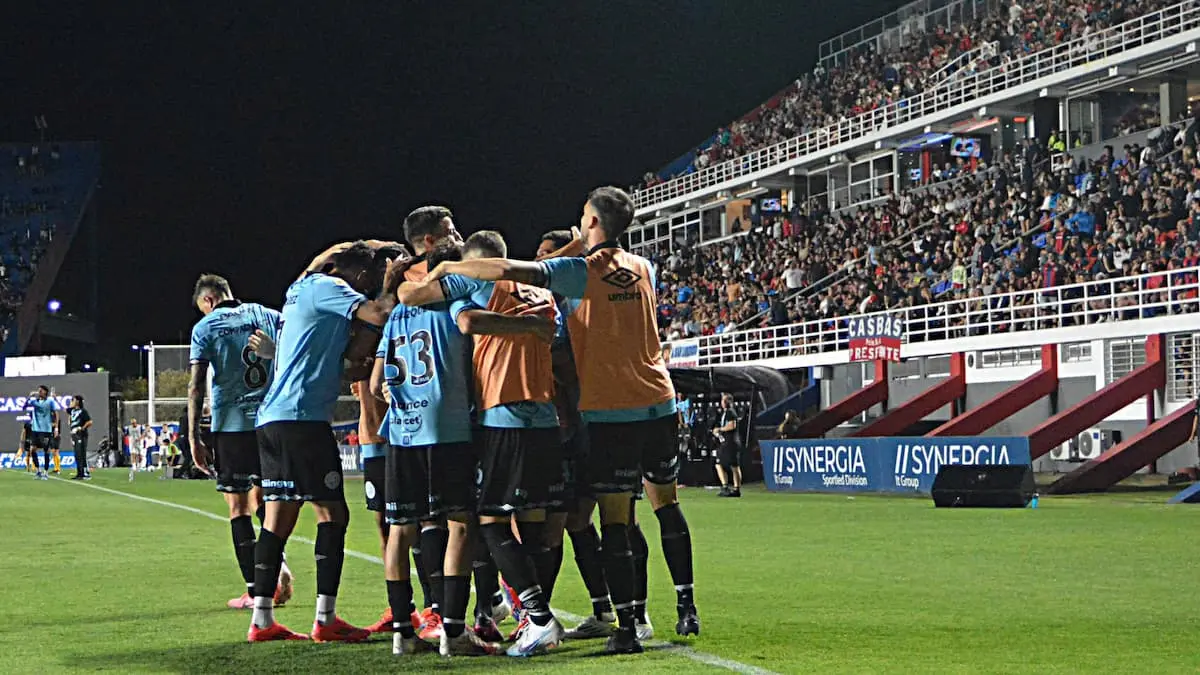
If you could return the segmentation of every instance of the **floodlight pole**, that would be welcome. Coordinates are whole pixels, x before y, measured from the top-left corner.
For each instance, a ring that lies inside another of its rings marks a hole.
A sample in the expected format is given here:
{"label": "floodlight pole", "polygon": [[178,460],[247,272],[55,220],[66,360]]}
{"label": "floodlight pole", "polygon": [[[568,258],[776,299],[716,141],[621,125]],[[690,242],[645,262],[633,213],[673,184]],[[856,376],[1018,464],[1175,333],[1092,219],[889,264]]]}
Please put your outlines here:
{"label": "floodlight pole", "polygon": [[148,399],[147,425],[152,426],[156,423],[155,412],[155,390],[156,378],[154,377],[155,369],[155,347],[153,341],[148,344],[147,369]]}

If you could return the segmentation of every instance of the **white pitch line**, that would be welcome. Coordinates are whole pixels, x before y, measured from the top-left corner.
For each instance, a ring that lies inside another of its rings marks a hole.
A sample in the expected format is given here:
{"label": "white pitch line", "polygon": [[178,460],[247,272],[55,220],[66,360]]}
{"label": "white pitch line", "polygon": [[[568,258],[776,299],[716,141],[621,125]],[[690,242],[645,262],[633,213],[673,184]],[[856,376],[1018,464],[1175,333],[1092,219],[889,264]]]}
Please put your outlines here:
{"label": "white pitch line", "polygon": [[[686,646],[655,640],[645,644],[658,650],[670,652],[699,663],[747,675],[778,675],[772,671],[690,648]],[[85,482],[54,477],[56,481],[88,488],[152,504],[181,510],[222,522],[228,522],[227,518],[211,512],[180,504],[138,495],[108,488]],[[380,565],[384,562],[380,557],[346,548],[345,555]],[[583,621],[584,617],[556,608],[552,608],[555,614],[571,622]],[[294,535],[288,539],[308,544],[315,544],[313,540]]]}

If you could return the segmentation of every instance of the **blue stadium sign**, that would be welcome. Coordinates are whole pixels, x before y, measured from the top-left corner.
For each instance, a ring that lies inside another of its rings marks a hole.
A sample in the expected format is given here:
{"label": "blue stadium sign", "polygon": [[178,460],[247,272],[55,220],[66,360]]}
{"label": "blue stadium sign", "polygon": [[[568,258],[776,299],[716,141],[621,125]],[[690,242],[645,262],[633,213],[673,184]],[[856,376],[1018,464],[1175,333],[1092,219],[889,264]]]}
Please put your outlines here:
{"label": "blue stadium sign", "polygon": [[967,464],[1030,464],[1028,439],[1024,437],[886,437],[882,438],[858,438],[763,441],[760,445],[764,462],[764,479],[769,490],[807,492],[840,491],[929,493],[940,466]]}

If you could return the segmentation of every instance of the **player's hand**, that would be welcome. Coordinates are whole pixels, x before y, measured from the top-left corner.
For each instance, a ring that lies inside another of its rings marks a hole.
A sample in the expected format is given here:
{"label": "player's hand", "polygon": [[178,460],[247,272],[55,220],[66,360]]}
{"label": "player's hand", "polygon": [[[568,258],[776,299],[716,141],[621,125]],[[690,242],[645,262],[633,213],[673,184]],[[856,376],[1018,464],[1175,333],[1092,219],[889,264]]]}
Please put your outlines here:
{"label": "player's hand", "polygon": [[571,228],[571,232],[573,239],[582,243],[583,241],[583,235],[581,230],[578,226],[574,226]]}
{"label": "player's hand", "polygon": [[211,466],[211,452],[202,439],[198,438],[192,439],[191,446],[192,457],[196,466],[207,475],[214,476]]}
{"label": "player's hand", "polygon": [[416,259],[406,254],[389,261],[385,270],[384,283],[384,293],[391,294],[395,294],[399,286],[404,280],[406,272],[415,264]]}
{"label": "player's hand", "polygon": [[258,357],[265,359],[274,359],[276,352],[276,346],[273,340],[262,330],[256,330],[254,334],[248,339],[248,344]]}
{"label": "player's hand", "polygon": [[391,392],[390,387],[385,385],[382,388],[383,399],[390,407],[392,402],[391,397]]}

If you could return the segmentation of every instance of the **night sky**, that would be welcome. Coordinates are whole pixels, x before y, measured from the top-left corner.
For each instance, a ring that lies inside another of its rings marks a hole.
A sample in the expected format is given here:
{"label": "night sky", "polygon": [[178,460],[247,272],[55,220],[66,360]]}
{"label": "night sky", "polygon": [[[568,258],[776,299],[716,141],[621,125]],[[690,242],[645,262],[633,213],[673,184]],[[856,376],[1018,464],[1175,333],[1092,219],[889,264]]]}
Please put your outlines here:
{"label": "night sky", "polygon": [[191,285],[201,271],[225,274],[240,297],[278,306],[286,286],[311,255],[332,241],[365,236],[401,238],[400,223],[410,208],[433,201],[450,205],[463,232],[492,227],[506,232],[513,256],[528,255],[542,231],[574,223],[587,190],[602,183],[627,184],[685,152],[717,128],[761,103],[814,63],[819,42],[904,4],[893,0],[678,1],[674,2],[437,2],[321,3],[322,8],[267,11],[209,3],[99,3],[73,10],[38,2],[10,3],[3,22],[3,140],[35,140],[32,115],[46,115],[52,140],[101,140],[104,150],[100,215],[103,259],[99,330],[110,369],[127,372],[138,367],[127,346],[132,342],[178,343],[199,315],[189,304]]}

